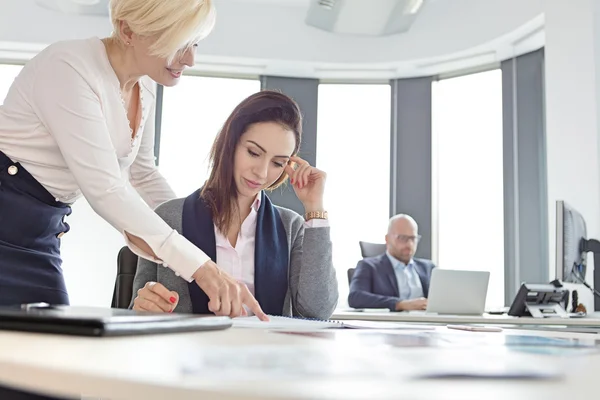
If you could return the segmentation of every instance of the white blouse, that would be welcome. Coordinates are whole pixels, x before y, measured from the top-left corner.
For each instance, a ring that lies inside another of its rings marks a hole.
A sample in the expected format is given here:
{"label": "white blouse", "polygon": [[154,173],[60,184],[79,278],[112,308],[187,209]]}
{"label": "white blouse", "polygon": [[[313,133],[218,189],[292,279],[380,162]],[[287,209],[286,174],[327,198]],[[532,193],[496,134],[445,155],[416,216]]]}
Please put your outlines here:
{"label": "white blouse", "polygon": [[137,255],[168,266],[184,279],[191,282],[193,273],[210,258],[163,221],[152,209],[159,204],[176,196],[156,168],[153,151],[154,145],[155,85],[148,77],[140,80],[141,123],[133,139],[120,91],[119,81],[109,62],[104,45],[98,37],[85,40],[64,41],[49,46],[27,63],[15,80],[0,108],[0,150],[15,162],[19,163],[60,202],[72,203],[83,194],[95,211],[123,234],[127,232],[144,240],[160,259],[155,259],[125,239],[130,247]]}

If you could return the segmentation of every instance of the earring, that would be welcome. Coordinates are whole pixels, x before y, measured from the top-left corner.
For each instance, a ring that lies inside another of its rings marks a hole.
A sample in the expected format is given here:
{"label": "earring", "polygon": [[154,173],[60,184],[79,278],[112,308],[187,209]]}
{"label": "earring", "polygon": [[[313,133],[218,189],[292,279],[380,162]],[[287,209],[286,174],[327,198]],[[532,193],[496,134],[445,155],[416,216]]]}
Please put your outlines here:
{"label": "earring", "polygon": [[127,41],[126,44],[128,46],[132,45],[131,44],[131,42]]}

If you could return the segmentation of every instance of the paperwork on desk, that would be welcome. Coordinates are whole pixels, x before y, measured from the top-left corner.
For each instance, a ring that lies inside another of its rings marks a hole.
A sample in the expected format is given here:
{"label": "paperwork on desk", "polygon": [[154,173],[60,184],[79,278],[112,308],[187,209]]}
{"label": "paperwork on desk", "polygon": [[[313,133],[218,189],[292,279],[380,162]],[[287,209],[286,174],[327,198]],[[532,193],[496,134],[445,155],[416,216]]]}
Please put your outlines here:
{"label": "paperwork on desk", "polygon": [[336,345],[284,344],[236,346],[216,346],[188,349],[181,357],[180,372],[183,376],[204,380],[213,384],[223,381],[235,380],[239,382],[258,381],[271,382],[279,380],[326,379],[386,379],[403,380],[439,378],[461,379],[470,378],[515,379],[529,379],[544,380],[561,378],[573,369],[564,365],[559,359],[555,362],[544,361],[526,354],[487,350],[428,349],[422,352],[403,352],[392,349],[378,348],[358,348],[350,343],[345,346]]}
{"label": "paperwork on desk", "polygon": [[343,328],[366,329],[387,329],[432,330],[436,327],[420,324],[412,324],[393,322],[352,320],[340,321],[315,320],[277,316],[269,316],[270,320],[266,322],[260,320],[255,316],[249,317],[239,317],[233,319],[233,327],[275,330],[292,330],[309,331],[325,329],[338,329]]}
{"label": "paperwork on desk", "polygon": [[[600,350],[599,343],[593,339],[563,339],[529,335],[514,335],[503,332],[471,332],[440,329],[433,330],[377,329],[327,329],[341,324],[327,321],[308,321],[273,316],[268,323],[260,322],[255,318],[234,319],[238,325],[252,328],[269,326],[274,328],[272,344],[248,345],[196,346],[182,350],[180,372],[183,376],[215,382],[222,380],[238,379],[242,382],[253,380],[269,382],[279,379],[379,379],[385,378],[405,380],[418,379],[528,379],[545,380],[562,378],[568,374],[578,373],[578,368],[582,367],[581,359]],[[311,327],[325,327],[326,329],[305,329],[307,324]],[[290,341],[285,336],[295,337]]]}

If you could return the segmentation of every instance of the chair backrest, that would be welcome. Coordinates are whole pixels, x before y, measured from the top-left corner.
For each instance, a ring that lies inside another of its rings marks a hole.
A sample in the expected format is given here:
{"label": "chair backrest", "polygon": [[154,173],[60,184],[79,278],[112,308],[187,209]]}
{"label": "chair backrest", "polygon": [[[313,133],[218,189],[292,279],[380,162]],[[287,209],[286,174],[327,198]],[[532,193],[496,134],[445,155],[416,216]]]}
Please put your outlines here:
{"label": "chair backrest", "polygon": [[350,284],[355,271],[355,268],[350,268],[347,270],[347,274],[348,282]]}
{"label": "chair backrest", "polygon": [[374,243],[359,241],[359,243],[361,250],[361,254],[363,258],[377,256],[383,254],[386,250],[386,244]]}
{"label": "chair backrest", "polygon": [[114,308],[128,308],[132,298],[133,286],[133,282],[137,268],[138,257],[126,246],[119,251],[117,259],[117,273],[111,307]]}

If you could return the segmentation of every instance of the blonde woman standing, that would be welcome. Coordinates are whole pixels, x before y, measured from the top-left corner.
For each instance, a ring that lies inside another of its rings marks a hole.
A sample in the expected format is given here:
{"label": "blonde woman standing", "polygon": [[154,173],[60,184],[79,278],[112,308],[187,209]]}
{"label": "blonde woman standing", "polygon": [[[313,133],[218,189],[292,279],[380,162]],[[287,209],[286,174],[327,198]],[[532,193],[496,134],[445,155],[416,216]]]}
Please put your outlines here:
{"label": "blonde woman standing", "polygon": [[70,204],[83,195],[97,213],[123,234],[129,247],[138,255],[172,269],[176,274],[189,282],[195,281],[219,307],[214,313],[235,316],[244,313],[243,303],[260,316],[266,318],[249,290],[221,270],[207,255],[170,227],[153,210],[155,206],[176,196],[154,165],[153,147],[154,143],[155,83],[170,87],[177,84],[185,68],[193,66],[196,43],[212,30],[215,18],[213,0],[110,0],[110,15],[114,29],[111,37],[59,42],[49,46],[26,64],[14,82],[0,108],[0,306],[36,302],[70,304],[61,269],[60,237],[70,229],[63,218],[71,213]]}

